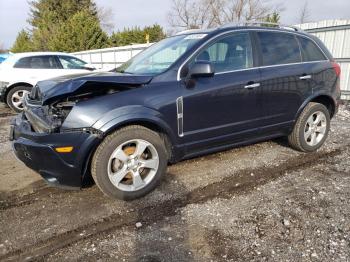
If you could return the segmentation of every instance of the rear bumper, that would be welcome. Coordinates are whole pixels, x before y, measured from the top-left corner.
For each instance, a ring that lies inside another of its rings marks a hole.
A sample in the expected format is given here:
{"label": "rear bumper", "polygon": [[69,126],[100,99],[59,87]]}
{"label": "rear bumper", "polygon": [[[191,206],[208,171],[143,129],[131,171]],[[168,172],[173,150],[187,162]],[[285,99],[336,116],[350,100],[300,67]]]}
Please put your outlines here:
{"label": "rear bumper", "polygon": [[[22,113],[15,118],[11,124],[10,139],[13,144],[13,150],[18,159],[29,167],[37,172],[51,185],[73,188],[81,188],[88,161],[90,156],[100,139],[95,135],[82,132],[56,133],[49,134],[32,132],[30,124]],[[55,147],[73,146],[74,150],[70,153],[56,153]]]}

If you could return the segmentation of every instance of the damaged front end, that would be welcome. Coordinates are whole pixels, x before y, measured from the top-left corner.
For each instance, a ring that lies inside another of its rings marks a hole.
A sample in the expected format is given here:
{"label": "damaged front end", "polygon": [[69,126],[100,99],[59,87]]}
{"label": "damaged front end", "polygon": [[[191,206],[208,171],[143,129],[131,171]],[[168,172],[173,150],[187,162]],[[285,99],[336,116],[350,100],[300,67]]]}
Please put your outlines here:
{"label": "damaged front end", "polygon": [[95,149],[100,142],[104,134],[97,129],[93,129],[93,124],[109,111],[111,106],[104,102],[107,100],[111,103],[119,103],[114,94],[143,86],[148,79],[142,78],[132,78],[128,77],[121,79],[119,75],[111,73],[101,77],[95,75],[70,79],[56,79],[40,82],[32,89],[31,93],[24,98],[24,112],[17,116],[11,124],[10,139],[13,144],[13,150],[18,159],[37,172],[51,185],[75,188],[81,187],[88,169],[88,164]]}
{"label": "damaged front end", "polygon": [[63,107],[52,106],[46,105],[48,106],[43,106],[39,105],[32,100],[28,96],[24,98],[24,112],[25,116],[30,123],[34,131],[40,133],[56,133],[60,131],[60,128],[71,109],[73,108],[74,104],[70,103],[69,102],[69,106]]}
{"label": "damaged front end", "polygon": [[[94,98],[121,92],[140,87],[148,83],[152,79],[149,77],[135,77],[115,75],[112,80],[109,75],[103,77],[103,81],[98,81],[97,76],[83,77],[67,81],[61,78],[40,82],[34,87],[29,95],[24,98],[24,113],[31,125],[34,131],[40,133],[53,133],[70,131],[70,127],[63,124],[74,107],[81,102],[85,102]],[[80,127],[86,131],[92,131],[89,125]],[[73,126],[76,130],[76,125]]]}

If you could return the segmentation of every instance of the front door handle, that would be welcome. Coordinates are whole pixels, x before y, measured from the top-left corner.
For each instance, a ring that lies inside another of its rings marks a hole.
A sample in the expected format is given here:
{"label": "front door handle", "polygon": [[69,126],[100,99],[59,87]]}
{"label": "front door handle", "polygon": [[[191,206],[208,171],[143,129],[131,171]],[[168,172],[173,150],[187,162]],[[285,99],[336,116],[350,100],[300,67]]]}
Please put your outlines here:
{"label": "front door handle", "polygon": [[244,87],[246,89],[251,89],[255,88],[260,87],[260,83],[247,83],[249,84]]}
{"label": "front door handle", "polygon": [[310,79],[313,77],[310,75],[304,75],[298,78],[301,80],[305,80]]}

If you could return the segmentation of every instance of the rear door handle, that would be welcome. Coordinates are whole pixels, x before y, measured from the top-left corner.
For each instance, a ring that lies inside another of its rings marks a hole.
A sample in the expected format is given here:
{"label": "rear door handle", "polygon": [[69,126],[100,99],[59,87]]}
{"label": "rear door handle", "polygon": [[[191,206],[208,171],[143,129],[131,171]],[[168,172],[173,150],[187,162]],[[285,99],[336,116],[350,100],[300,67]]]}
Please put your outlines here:
{"label": "rear door handle", "polygon": [[247,89],[251,89],[255,88],[260,87],[260,83],[252,83],[251,85],[249,82],[247,86],[246,84],[244,88]]}
{"label": "rear door handle", "polygon": [[310,75],[304,75],[298,78],[301,80],[305,80],[310,79],[313,77]]}

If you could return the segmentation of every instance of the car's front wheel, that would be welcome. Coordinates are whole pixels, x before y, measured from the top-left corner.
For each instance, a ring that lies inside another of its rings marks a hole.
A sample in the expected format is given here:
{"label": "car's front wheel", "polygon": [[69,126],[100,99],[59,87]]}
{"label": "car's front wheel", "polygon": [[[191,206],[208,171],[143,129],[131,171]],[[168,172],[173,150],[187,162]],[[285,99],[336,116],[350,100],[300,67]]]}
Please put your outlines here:
{"label": "car's front wheel", "polygon": [[292,132],[289,136],[288,139],[291,146],[296,149],[305,152],[311,152],[315,151],[321,147],[324,143],[328,135],[329,130],[330,126],[330,115],[328,109],[322,104],[311,102],[304,109],[297,120],[297,121]]}
{"label": "car's front wheel", "polygon": [[7,103],[10,108],[17,112],[19,112],[23,111],[23,103],[25,95],[29,94],[32,88],[28,86],[17,86],[9,90],[7,97]]}
{"label": "car's front wheel", "polygon": [[155,188],[166,171],[168,159],[164,143],[159,134],[142,126],[133,125],[120,129],[106,137],[102,143],[98,147],[93,157],[91,167],[91,172],[95,182],[102,192],[111,197],[126,200],[132,200],[144,196]]}

